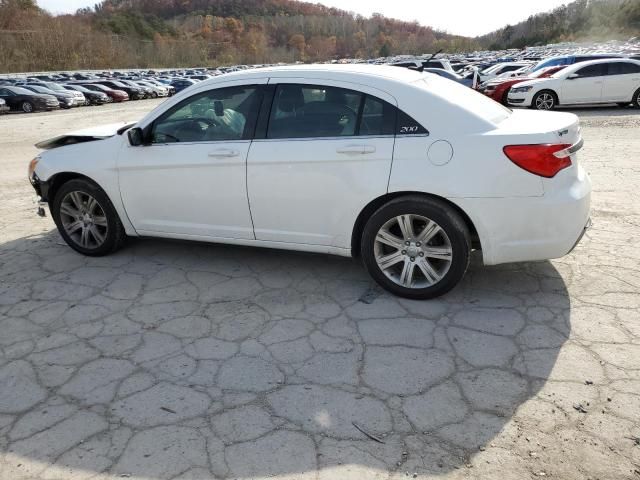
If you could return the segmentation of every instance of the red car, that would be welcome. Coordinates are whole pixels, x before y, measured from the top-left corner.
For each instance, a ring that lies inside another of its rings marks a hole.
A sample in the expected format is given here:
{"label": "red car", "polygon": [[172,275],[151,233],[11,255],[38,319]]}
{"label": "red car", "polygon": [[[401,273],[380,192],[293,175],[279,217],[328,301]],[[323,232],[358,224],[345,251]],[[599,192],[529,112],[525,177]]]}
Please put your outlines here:
{"label": "red car", "polygon": [[99,84],[91,83],[83,83],[82,86],[88,89],[95,91],[102,92],[108,95],[112,99],[114,103],[117,103],[129,100],[129,96],[126,92],[119,90],[112,89],[103,85]]}
{"label": "red car", "polygon": [[478,89],[482,93],[496,101],[505,105],[507,105],[507,96],[509,91],[512,86],[518,83],[538,78],[546,78],[566,67],[567,66],[554,66],[539,70],[528,76],[524,77],[516,77],[497,79],[492,80]]}

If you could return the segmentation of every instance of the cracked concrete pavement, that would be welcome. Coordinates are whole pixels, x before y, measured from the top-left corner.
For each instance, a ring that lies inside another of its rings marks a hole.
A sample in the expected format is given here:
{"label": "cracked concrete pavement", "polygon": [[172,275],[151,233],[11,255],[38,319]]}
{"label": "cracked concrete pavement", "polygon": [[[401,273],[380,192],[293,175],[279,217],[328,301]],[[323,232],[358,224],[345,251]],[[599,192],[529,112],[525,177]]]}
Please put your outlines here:
{"label": "cracked concrete pavement", "polygon": [[476,257],[463,284],[439,300],[421,302],[398,299],[379,290],[356,261],[323,255],[160,240],[132,240],[120,253],[104,258],[83,258],[64,245],[49,219],[37,218],[25,172],[36,141],[84,126],[138,118],[155,103],[150,101],[48,114],[12,115],[0,118],[0,386],[0,480],[43,479],[327,479],[477,478],[640,479],[640,189],[640,116],[633,110],[580,110],[586,145],[580,156],[593,177],[593,227],[573,254],[555,261],[483,267]]}

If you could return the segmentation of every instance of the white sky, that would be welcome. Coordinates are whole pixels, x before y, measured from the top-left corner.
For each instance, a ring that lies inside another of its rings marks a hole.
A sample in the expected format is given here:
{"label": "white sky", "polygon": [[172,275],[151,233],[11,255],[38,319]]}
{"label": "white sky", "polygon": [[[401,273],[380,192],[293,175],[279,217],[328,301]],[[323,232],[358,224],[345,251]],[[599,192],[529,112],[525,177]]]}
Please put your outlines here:
{"label": "white sky", "polygon": [[[536,0],[532,1],[520,0],[404,0],[309,0],[316,2],[354,12],[367,16],[377,12],[389,17],[410,21],[416,20],[423,25],[434,27],[455,34],[474,36],[488,33],[504,26],[524,20],[531,14],[548,11],[571,0]],[[78,8],[94,5],[99,0],[37,0],[40,6],[54,13],[62,13],[75,12]]]}

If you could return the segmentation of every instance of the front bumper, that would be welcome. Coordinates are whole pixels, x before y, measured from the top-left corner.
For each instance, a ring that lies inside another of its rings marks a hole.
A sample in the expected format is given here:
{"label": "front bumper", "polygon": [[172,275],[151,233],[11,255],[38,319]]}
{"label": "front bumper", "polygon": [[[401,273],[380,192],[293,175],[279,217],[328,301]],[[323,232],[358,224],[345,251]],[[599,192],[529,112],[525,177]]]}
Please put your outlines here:
{"label": "front bumper", "polygon": [[531,105],[534,93],[534,91],[519,93],[514,93],[510,91],[507,96],[507,102],[509,105],[520,106],[527,106]]}
{"label": "front bumper", "polygon": [[40,180],[35,173],[28,179],[36,192],[36,196],[35,203],[37,204],[37,208],[36,212],[38,216],[42,217],[46,217],[46,212],[45,207],[47,207],[48,203],[49,183],[45,181]]}
{"label": "front bumper", "polygon": [[48,202],[48,196],[50,184],[46,181],[42,181],[34,172],[33,174],[29,179],[30,182],[35,191],[39,201],[42,202]]}

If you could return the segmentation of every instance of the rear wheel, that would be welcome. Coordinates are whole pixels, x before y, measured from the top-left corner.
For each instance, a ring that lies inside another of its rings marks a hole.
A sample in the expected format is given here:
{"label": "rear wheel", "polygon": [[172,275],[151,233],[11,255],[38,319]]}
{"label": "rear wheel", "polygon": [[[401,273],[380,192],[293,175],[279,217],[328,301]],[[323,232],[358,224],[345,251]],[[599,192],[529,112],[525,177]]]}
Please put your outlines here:
{"label": "rear wheel", "polygon": [[552,92],[547,90],[542,90],[544,91],[538,92],[533,98],[531,107],[540,110],[552,110],[558,104],[556,95]]}
{"label": "rear wheel", "polygon": [[52,216],[61,235],[69,246],[80,253],[90,256],[102,256],[115,251],[123,245],[126,235],[123,226],[113,205],[104,191],[92,182],[82,179],[75,179],[64,183],[56,193],[51,206]]}
{"label": "rear wheel", "polygon": [[32,113],[34,110],[34,106],[31,102],[27,101],[25,101],[21,104],[21,108],[24,113]]}
{"label": "rear wheel", "polygon": [[447,292],[457,285],[464,275],[469,263],[471,244],[468,228],[458,213],[443,202],[423,197],[413,196],[393,200],[383,206],[371,216],[365,226],[362,237],[361,250],[364,263],[371,276],[385,289],[399,296],[415,299],[427,299],[439,296]]}

